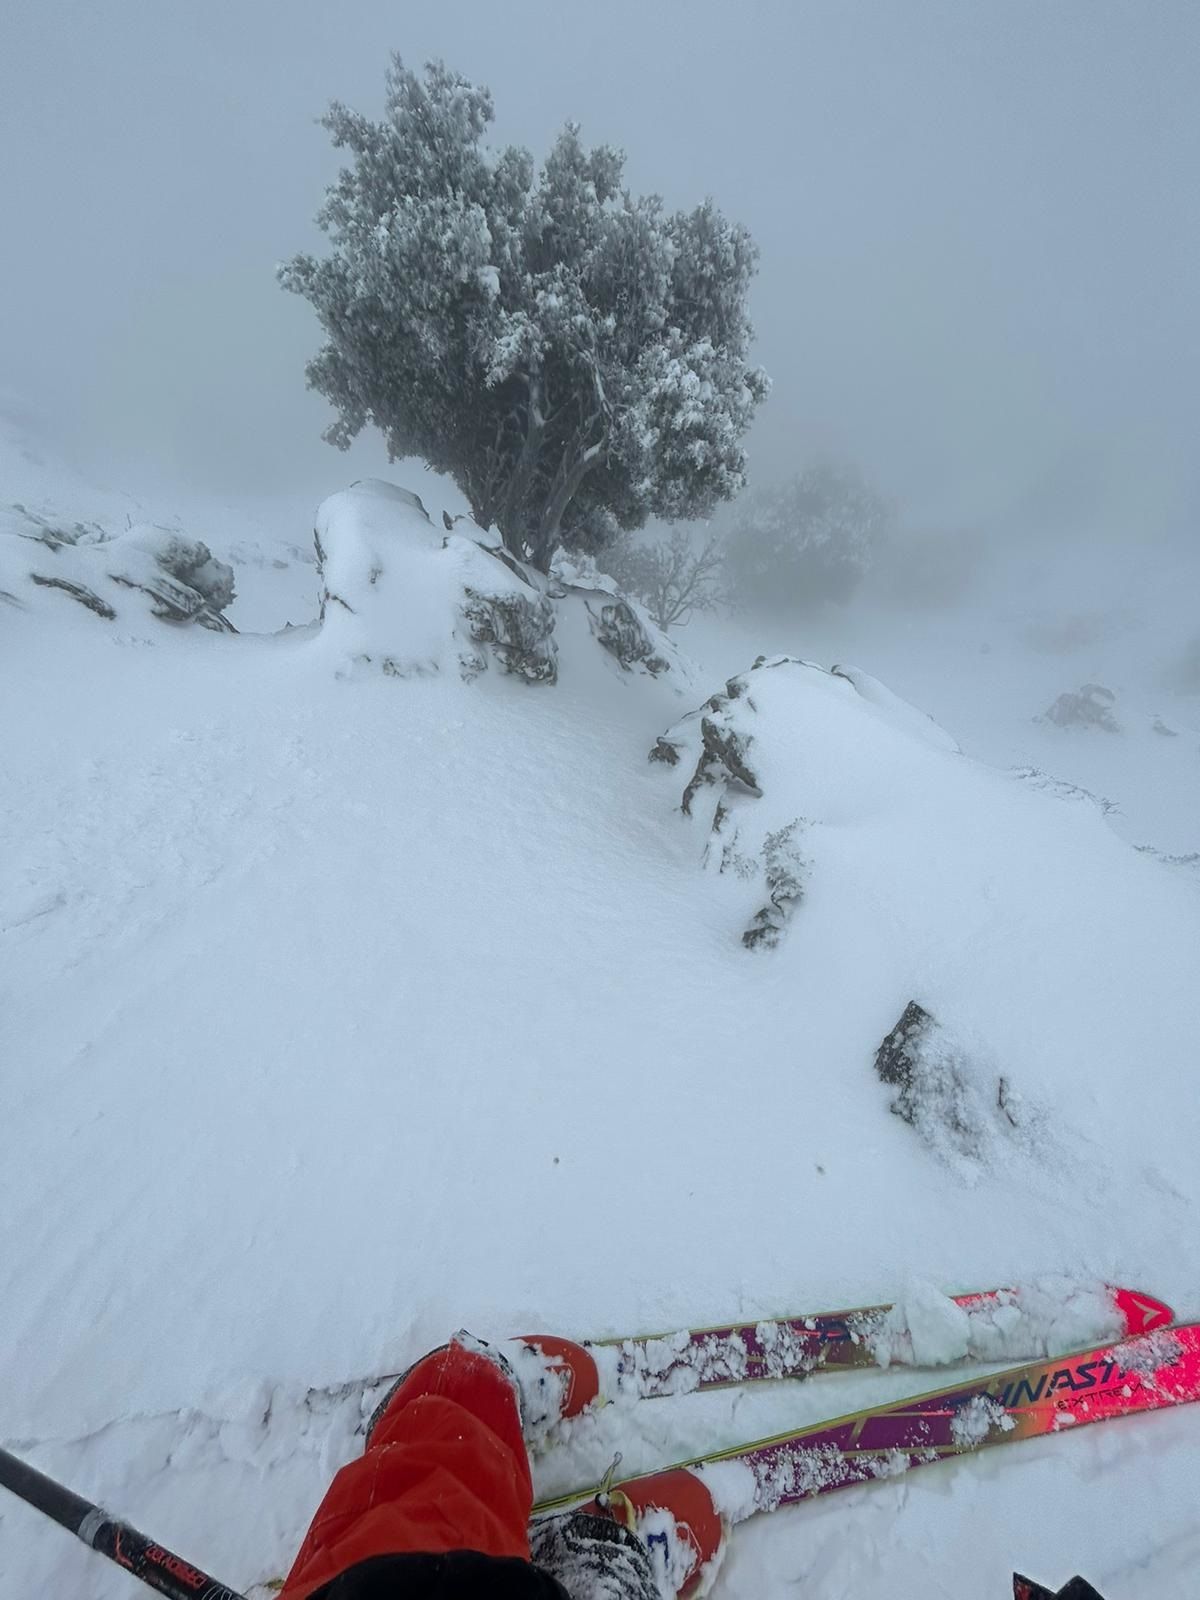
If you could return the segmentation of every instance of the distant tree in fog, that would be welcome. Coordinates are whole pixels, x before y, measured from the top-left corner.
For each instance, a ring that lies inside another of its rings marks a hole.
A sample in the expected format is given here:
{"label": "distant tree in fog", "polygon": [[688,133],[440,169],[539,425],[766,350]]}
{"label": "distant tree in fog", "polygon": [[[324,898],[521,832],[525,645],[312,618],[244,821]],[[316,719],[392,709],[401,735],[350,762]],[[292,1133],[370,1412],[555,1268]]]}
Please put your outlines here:
{"label": "distant tree in fog", "polygon": [[622,187],[623,155],[607,145],[585,150],[575,124],[564,127],[539,173],[525,149],[486,150],[481,141],[494,112],[489,91],[435,63],[419,78],[396,57],[388,74],[385,118],[377,124],[335,103],[323,121],[336,146],[352,154],[316,219],[333,243],[326,258],[299,254],[279,270],[282,285],[312,302],[327,339],[307,368],[308,381],[339,413],[325,437],[343,449],[368,425],[380,428],[393,459],[416,457],[456,481],[480,525],[497,527],[509,551],[546,571],[558,545],[595,552],[619,529],[637,529],[652,515],[670,520],[703,517],[745,486],[742,438],[769,386],[765,373],[747,365],[751,335],[745,300],[758,255],[752,239],[708,202],[690,212],[667,212],[658,196],[635,197]]}
{"label": "distant tree in fog", "polygon": [[727,548],[726,571],[732,595],[745,605],[775,608],[847,600],[871,564],[893,518],[888,502],[867,484],[857,467],[822,459],[782,482],[742,496],[721,518]]}
{"label": "distant tree in fog", "polygon": [[718,536],[711,534],[700,543],[683,527],[674,527],[667,538],[645,542],[622,535],[605,551],[600,563],[624,591],[642,602],[657,625],[665,631],[676,625],[685,625],[694,613],[715,611],[724,601],[724,551]]}

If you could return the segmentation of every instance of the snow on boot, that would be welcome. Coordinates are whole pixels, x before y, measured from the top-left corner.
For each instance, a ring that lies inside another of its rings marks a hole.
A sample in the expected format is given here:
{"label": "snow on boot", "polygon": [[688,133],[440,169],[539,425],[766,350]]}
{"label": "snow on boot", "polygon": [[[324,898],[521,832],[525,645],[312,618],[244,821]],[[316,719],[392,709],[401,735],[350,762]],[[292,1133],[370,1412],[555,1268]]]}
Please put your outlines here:
{"label": "snow on boot", "polygon": [[[483,1359],[502,1373],[512,1389],[519,1414],[524,1426],[523,1392],[510,1363],[498,1349],[483,1342],[465,1330],[460,1330],[449,1342],[430,1351],[402,1373],[389,1387],[375,1408],[366,1426],[364,1449],[369,1449],[374,1433],[395,1399],[400,1395],[402,1404],[421,1393],[446,1393],[447,1364],[450,1353]],[[461,1369],[462,1362],[452,1362],[455,1369]]]}
{"label": "snow on boot", "polygon": [[715,1578],[723,1548],[724,1522],[705,1483],[694,1473],[681,1467],[618,1483],[602,1491],[594,1500],[581,1508],[582,1513],[609,1517],[636,1534],[646,1547],[658,1589],[664,1597],[686,1600],[705,1593]]}
{"label": "snow on boot", "polygon": [[1058,1591],[1053,1591],[1018,1574],[1013,1574],[1014,1600],[1104,1600],[1094,1588],[1080,1576],[1074,1577]]}
{"label": "snow on boot", "polygon": [[527,1443],[534,1447],[544,1443],[548,1434],[561,1422],[578,1416],[597,1400],[600,1385],[597,1365],[591,1353],[581,1345],[556,1336],[537,1335],[506,1341],[504,1348],[522,1395],[522,1420]]}
{"label": "snow on boot", "polygon": [[556,1579],[572,1600],[662,1600],[651,1567],[648,1550],[636,1534],[610,1517],[575,1510],[535,1520],[529,1527],[531,1559],[535,1565]]}

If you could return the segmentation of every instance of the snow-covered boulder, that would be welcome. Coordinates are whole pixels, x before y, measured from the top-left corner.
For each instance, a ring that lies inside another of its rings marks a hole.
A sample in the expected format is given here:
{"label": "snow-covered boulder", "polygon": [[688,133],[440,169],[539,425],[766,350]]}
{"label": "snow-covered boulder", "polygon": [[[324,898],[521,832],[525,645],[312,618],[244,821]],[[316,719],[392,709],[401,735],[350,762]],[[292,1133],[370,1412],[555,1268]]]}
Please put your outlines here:
{"label": "snow-covered boulder", "polygon": [[887,790],[887,766],[897,743],[956,756],[959,745],[931,719],[858,669],[836,667],[830,671],[796,657],[759,657],[749,671],[728,680],[724,689],[657,738],[649,759],[671,766],[682,765],[689,775],[679,801],[683,814],[707,820],[706,863],[750,886],[757,903],[748,906],[741,938],[746,948],[774,947],[801,903],[812,867],[805,840],[815,824],[836,820],[843,807],[862,804],[822,770],[819,780],[811,764],[832,730],[835,747],[849,738],[855,746],[855,763],[844,774],[849,781],[864,757],[879,767],[870,777],[869,796]]}
{"label": "snow-covered boulder", "polygon": [[373,667],[392,677],[428,676],[451,670],[467,680],[486,670],[490,660],[529,682],[554,682],[557,671],[553,605],[536,577],[498,549],[474,525],[459,517],[452,530],[436,529],[418,495],[382,480],[366,479],[326,499],[319,508],[315,528],[322,646],[336,655],[341,668]]}
{"label": "snow-covered boulder", "polygon": [[94,522],[60,520],[17,504],[9,508],[0,531],[0,599],[17,608],[40,611],[61,605],[60,595],[69,598],[103,621],[130,620],[131,608],[163,621],[196,624],[220,633],[236,631],[224,612],[235,598],[233,568],[215,558],[206,543],[152,523],[136,524],[115,536]]}
{"label": "snow-covered boulder", "polygon": [[322,646],[335,652],[342,670],[353,664],[401,677],[453,672],[469,681],[493,663],[530,683],[554,683],[559,672],[561,637],[595,641],[624,673],[685,676],[679,654],[642,611],[607,580],[563,564],[547,577],[508,554],[495,534],[483,531],[466,517],[442,518],[442,527],[435,526],[418,496],[389,482],[364,479],[323,502],[315,527]]}
{"label": "snow-covered boulder", "polygon": [[910,1001],[897,1023],[878,1047],[874,1067],[881,1081],[896,1090],[890,1110],[912,1126],[926,1145],[937,1155],[965,1175],[973,1176],[983,1169],[1006,1140],[1029,1144],[1031,1118],[1007,1078],[981,1056],[953,1039],[932,1014],[915,1001]]}
{"label": "snow-covered boulder", "polygon": [[890,724],[939,749],[961,754],[959,743],[927,713],[905,701],[875,678],[858,668],[846,665],[833,665],[831,672],[851,683],[860,697],[878,708]]}
{"label": "snow-covered boulder", "polygon": [[1118,733],[1122,730],[1114,714],[1115,698],[1113,691],[1099,684],[1086,683],[1078,691],[1062,693],[1040,718],[1062,728],[1098,728],[1107,732]]}

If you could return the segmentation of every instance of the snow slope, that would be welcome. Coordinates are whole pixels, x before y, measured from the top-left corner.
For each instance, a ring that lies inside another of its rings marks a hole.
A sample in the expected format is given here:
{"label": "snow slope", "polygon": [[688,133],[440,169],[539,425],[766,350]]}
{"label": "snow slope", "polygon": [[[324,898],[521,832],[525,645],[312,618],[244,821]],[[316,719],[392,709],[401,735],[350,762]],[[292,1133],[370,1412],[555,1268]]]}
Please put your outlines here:
{"label": "snow slope", "polygon": [[[488,1338],[537,1328],[593,1336],[886,1299],[918,1279],[959,1289],[1060,1274],[1128,1282],[1199,1313],[1194,1042],[1200,1031],[1200,899],[1191,879],[1129,849],[1098,811],[959,754],[877,684],[797,662],[751,672],[758,795],[729,793],[749,868],[724,871],[710,831],[720,784],[679,810],[696,753],[687,718],[723,681],[677,661],[663,672],[627,672],[596,639],[593,601],[556,598],[557,683],[526,683],[494,657],[466,682],[460,667],[462,568],[410,504],[376,495],[372,535],[416,563],[437,669],[399,676],[378,668],[401,602],[350,648],[317,619],[319,581],[308,560],[241,538],[261,617],[277,572],[289,633],[220,635],[139,616],[110,624],[69,600],[0,613],[4,828],[0,1304],[4,1443],[246,1590],[284,1569],[331,1471],[350,1454],[371,1393],[353,1380],[398,1369],[461,1324]],[[716,1592],[727,1600],[792,1590],[814,1599],[1005,1594],[1013,1565],[1058,1583],[1081,1566],[1112,1600],[1161,1594],[1200,1558],[1190,1486],[1200,1468],[1200,1416],[1183,1411],[1036,1443],[848,1493],[740,1528]],[[618,1444],[630,1471],[930,1385],[896,1369],[749,1394],[694,1395],[599,1417],[538,1468],[546,1492],[602,1472]],[[934,1011],[987,1074],[1003,1071],[1028,1111],[1018,1136],[995,1135],[978,1160],[947,1159],[890,1112],[872,1055],[911,997]],[[5,1593],[128,1597],[129,1582],[20,1505],[0,1505],[0,1585]],[[763,843],[801,817],[804,893],[773,948],[746,949],[741,935],[762,899]],[[677,765],[646,760],[661,735],[684,725]],[[322,522],[335,543],[354,532],[345,499]]]}

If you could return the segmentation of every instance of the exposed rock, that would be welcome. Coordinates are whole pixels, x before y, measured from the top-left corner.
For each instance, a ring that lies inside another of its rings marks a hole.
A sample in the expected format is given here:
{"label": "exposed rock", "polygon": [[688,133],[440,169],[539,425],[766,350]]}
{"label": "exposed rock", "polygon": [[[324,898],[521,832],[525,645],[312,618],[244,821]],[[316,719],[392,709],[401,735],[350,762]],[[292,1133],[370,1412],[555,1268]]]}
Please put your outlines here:
{"label": "exposed rock", "polygon": [[530,682],[555,683],[557,676],[557,648],[554,641],[555,614],[553,604],[547,596],[531,589],[528,596],[518,593],[485,594],[467,586],[462,613],[474,642],[489,645],[505,670]]}
{"label": "exposed rock", "polygon": [[[712,696],[700,713],[699,726],[701,750],[693,776],[684,790],[681,804],[684,815],[690,815],[695,797],[702,788],[713,784],[734,785],[754,797],[761,797],[762,792],[748,756],[754,737],[738,712],[743,709],[754,711],[753,701],[746,695],[744,679],[735,678],[728,681],[725,693]],[[744,698],[744,707],[736,706]]]}
{"label": "exposed rock", "polygon": [[[0,558],[13,602],[29,607],[20,594],[21,583],[44,589],[60,589],[106,622],[123,616],[122,590],[139,593],[149,600],[151,614],[161,620],[197,624],[217,632],[236,632],[223,610],[234,600],[233,567],[214,558],[206,543],[154,525],[138,525],[119,535],[109,535],[97,524],[76,522],[70,528],[16,505],[22,519],[15,529],[16,537],[0,539]],[[28,562],[29,540],[42,547],[40,559],[54,568],[32,570]]]}
{"label": "exposed rock", "polygon": [[[123,540],[105,548],[111,551],[109,577],[118,585],[139,591],[150,598],[152,614],[163,620],[180,623],[195,623],[212,631],[234,633],[236,628],[223,613],[220,605],[210,600],[204,590],[174,575],[161,559],[158,550],[146,551],[152,558],[152,564],[128,559],[145,549],[144,545],[126,552]],[[183,571],[192,573],[197,582],[220,596],[233,597],[232,569],[213,559],[204,544],[171,538],[163,547],[167,557]]]}
{"label": "exposed rock", "polygon": [[32,571],[30,577],[33,583],[41,587],[60,589],[100,617],[111,620],[117,616],[115,610],[98,596],[95,592],[86,586],[66,579],[46,576]]}
{"label": "exposed rock", "polygon": [[67,527],[28,509],[24,504],[13,502],[11,507],[23,520],[26,526],[19,528],[19,536],[33,539],[54,550],[67,546],[105,542],[110,536],[97,524],[77,521]]}
{"label": "exposed rock", "polygon": [[235,599],[234,574],[232,567],[216,559],[203,541],[188,539],[166,530],[160,530],[164,536],[153,550],[156,562],[169,577],[201,597],[207,610],[212,613],[223,612]]}
{"label": "exposed rock", "polygon": [[900,1088],[901,1093],[892,1104],[893,1111],[912,1123],[911,1097],[920,1041],[934,1023],[933,1016],[915,1001],[909,1001],[898,1022],[878,1048],[875,1059],[876,1072],[883,1083]]}
{"label": "exposed rock", "polygon": [[467,518],[453,517],[450,528],[436,530],[418,496],[379,479],[361,480],[322,504],[314,531],[323,647],[339,659],[339,672],[367,667],[398,678],[430,676],[454,668],[468,682],[497,662],[501,669],[532,683],[553,683],[557,676],[556,614],[544,579],[513,559]]}
{"label": "exposed rock", "polygon": [[670,662],[658,649],[648,630],[626,599],[617,594],[606,598],[594,608],[590,603],[587,608],[593,634],[601,645],[613,655],[626,671],[640,665],[654,677],[669,670]]}
{"label": "exposed rock", "polygon": [[932,1014],[915,1001],[909,1001],[901,1017],[876,1051],[875,1070],[882,1082],[898,1090],[890,1105],[891,1111],[914,1128],[925,1144],[937,1155],[968,1178],[976,1175],[1009,1141],[1028,1146],[1033,1142],[1032,1123],[1008,1076],[996,1072],[950,1038]]}
{"label": "exposed rock", "polygon": [[1116,698],[1112,691],[1101,685],[1090,683],[1082,686],[1078,692],[1062,694],[1044,714],[1044,719],[1060,727],[1096,727],[1111,733],[1118,733],[1122,730],[1113,713]]}

